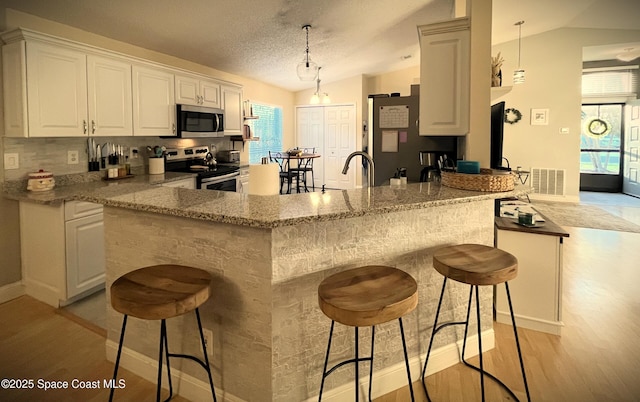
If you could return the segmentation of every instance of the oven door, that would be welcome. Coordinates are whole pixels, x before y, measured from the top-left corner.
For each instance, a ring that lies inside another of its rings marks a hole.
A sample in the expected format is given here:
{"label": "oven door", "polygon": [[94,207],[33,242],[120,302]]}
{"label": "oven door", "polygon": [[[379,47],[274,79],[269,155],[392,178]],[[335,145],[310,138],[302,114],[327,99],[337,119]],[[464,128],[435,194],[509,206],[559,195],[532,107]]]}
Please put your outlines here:
{"label": "oven door", "polygon": [[198,188],[201,189],[211,190],[226,191],[236,192],[237,178],[240,174],[238,172],[234,172],[226,175],[206,178],[199,180]]}

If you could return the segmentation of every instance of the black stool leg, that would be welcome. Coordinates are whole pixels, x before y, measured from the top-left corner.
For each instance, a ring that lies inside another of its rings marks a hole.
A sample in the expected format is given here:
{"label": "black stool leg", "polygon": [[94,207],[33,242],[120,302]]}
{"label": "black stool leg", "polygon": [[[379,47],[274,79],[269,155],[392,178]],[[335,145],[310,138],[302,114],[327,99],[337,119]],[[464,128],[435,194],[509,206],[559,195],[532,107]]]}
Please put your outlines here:
{"label": "black stool leg", "polygon": [[124,315],[123,320],[117,355],[112,382],[111,385],[109,400],[111,402],[113,398],[116,382],[117,374],[121,355],[127,320],[128,315]]}
{"label": "black stool leg", "polygon": [[327,368],[330,352],[332,337],[335,321],[332,320],[329,337],[327,349],[324,366],[319,395],[319,402],[321,402],[324,383],[327,375]]}
{"label": "black stool leg", "polygon": [[478,337],[479,357],[481,380],[482,401],[485,402],[485,393],[484,372],[485,374],[483,363],[482,347],[481,332],[482,332],[481,325],[481,319],[479,299],[479,294],[478,287],[476,284],[475,288],[476,298],[475,296],[476,302],[476,308]]}
{"label": "black stool leg", "polygon": [[412,383],[409,361],[404,331],[403,327],[402,318],[399,318],[399,323],[402,341],[406,368],[407,372],[409,386],[411,398],[411,402],[415,402],[415,400]]}
{"label": "black stool leg", "polygon": [[355,360],[354,358],[355,364],[355,401],[359,402],[359,359],[358,355],[359,349],[359,343],[358,328],[356,325],[355,330]]}
{"label": "black stool leg", "polygon": [[374,347],[375,327],[376,326],[372,326],[371,331],[371,355],[370,368],[369,389],[368,397],[370,402],[371,402],[372,381],[373,371],[373,365]]}
{"label": "black stool leg", "polygon": [[161,391],[162,375],[163,357],[164,353],[164,349],[165,341],[164,343],[165,335],[165,322],[164,318],[161,322],[160,338],[159,345],[158,374],[157,383],[157,387],[156,402],[160,402]]}
{"label": "black stool leg", "polygon": [[505,286],[511,317],[514,333],[520,363],[524,384],[528,402],[530,402],[530,395],[528,385],[526,378],[525,370],[517,332],[517,328],[513,311],[510,295],[508,284],[509,283],[505,282]]}
{"label": "black stool leg", "polygon": [[169,397],[164,401],[169,401],[172,397],[173,395],[172,390],[173,392],[172,385],[172,380],[171,376],[169,358],[170,356],[168,344],[168,339],[166,327],[166,320],[161,320],[163,321],[161,325],[164,325],[164,335],[165,355],[167,364],[167,368],[169,387]]}
{"label": "black stool leg", "polygon": [[425,380],[426,370],[432,347],[433,342],[437,329],[437,324],[441,308],[442,303],[447,281],[447,279],[445,276],[443,283],[441,292],[435,317],[431,336],[423,368],[421,377],[424,391],[428,401],[430,402],[431,400],[428,393]]}
{"label": "black stool leg", "polygon": [[198,326],[200,334],[201,344],[203,349],[206,366],[206,371],[207,371],[211,389],[213,397],[214,402],[217,402],[212,375],[207,352],[206,347],[202,326],[198,308],[196,307],[195,312],[197,319]]}

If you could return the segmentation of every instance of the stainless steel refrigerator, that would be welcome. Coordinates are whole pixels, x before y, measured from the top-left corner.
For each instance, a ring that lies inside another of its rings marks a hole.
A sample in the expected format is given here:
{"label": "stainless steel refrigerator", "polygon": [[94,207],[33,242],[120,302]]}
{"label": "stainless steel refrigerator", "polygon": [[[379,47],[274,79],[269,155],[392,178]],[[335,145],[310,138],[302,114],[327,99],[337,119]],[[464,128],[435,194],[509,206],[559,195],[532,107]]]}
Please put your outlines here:
{"label": "stainless steel refrigerator", "polygon": [[435,152],[441,155],[446,154],[455,161],[457,137],[427,137],[418,135],[419,109],[419,85],[413,85],[411,89],[411,96],[369,97],[368,102],[368,110],[367,131],[363,145],[363,151],[368,152],[375,162],[375,186],[388,185],[389,179],[393,177],[399,169],[405,168],[408,182],[420,182],[421,173],[424,167],[420,162],[420,152]]}

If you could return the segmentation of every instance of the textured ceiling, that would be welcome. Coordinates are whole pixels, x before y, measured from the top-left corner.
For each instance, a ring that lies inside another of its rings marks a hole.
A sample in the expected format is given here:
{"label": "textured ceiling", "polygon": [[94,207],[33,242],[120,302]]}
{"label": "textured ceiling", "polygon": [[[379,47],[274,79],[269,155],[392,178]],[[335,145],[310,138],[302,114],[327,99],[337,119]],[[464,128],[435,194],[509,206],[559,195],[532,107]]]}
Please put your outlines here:
{"label": "textured ceiling", "polygon": [[[416,26],[451,18],[454,0],[146,0],[0,0],[0,5],[107,37],[268,83],[294,91],[316,86],[313,82],[302,82],[297,79],[295,68],[304,55],[305,39],[304,24],[311,24],[309,43],[311,57],[322,67],[321,77],[324,83],[363,74],[376,74],[416,65],[420,61]],[[518,32],[515,21],[525,20],[522,30],[523,37],[562,27],[585,27],[627,29],[640,29],[640,0],[493,0],[493,43],[517,39]]]}

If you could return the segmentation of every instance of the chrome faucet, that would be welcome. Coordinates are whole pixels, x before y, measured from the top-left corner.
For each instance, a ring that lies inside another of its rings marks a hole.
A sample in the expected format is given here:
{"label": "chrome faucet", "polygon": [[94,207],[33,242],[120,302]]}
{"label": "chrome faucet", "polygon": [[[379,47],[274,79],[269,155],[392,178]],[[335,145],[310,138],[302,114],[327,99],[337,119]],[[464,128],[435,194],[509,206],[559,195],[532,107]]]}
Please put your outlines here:
{"label": "chrome faucet", "polygon": [[350,162],[353,157],[360,155],[368,161],[369,169],[368,168],[369,183],[369,187],[374,187],[374,160],[370,157],[368,153],[361,151],[357,151],[350,154],[347,158],[343,167],[342,174],[346,175],[348,171]]}

